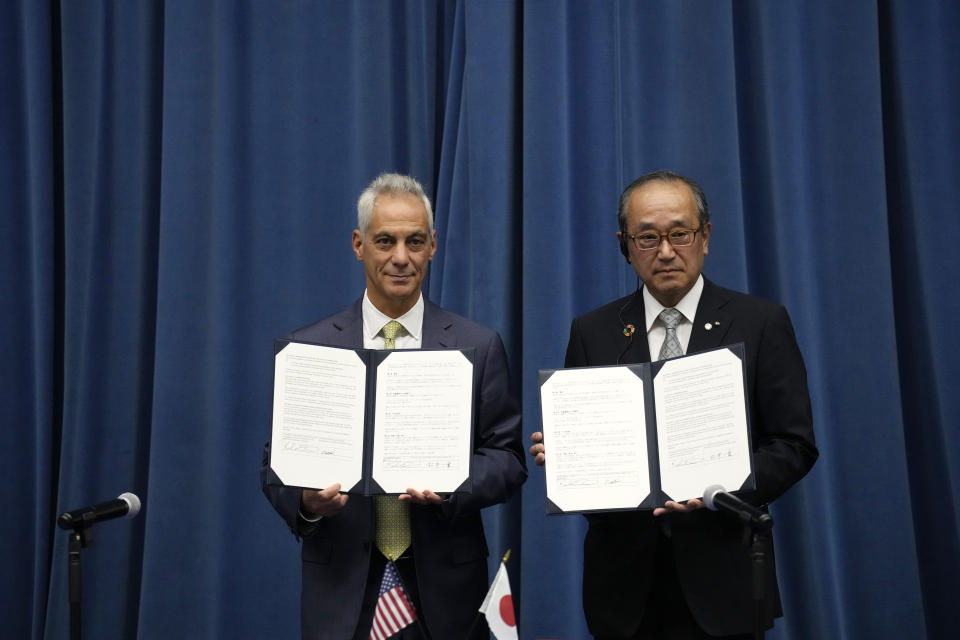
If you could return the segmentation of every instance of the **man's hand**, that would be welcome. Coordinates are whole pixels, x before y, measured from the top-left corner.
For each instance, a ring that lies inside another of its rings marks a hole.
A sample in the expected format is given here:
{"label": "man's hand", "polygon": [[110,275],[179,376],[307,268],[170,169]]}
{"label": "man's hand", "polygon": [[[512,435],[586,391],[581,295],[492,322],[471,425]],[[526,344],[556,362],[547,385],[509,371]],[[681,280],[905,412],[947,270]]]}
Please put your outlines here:
{"label": "man's hand", "polygon": [[688,513],[705,507],[701,499],[691,499],[682,503],[671,501],[667,501],[663,507],[654,508],[653,513],[654,516],[660,516],[669,513]]}
{"label": "man's hand", "polygon": [[304,489],[301,496],[301,511],[303,515],[312,517],[321,516],[326,517],[334,515],[344,507],[348,500],[348,495],[339,493],[341,486],[339,482],[322,490]]}
{"label": "man's hand", "polygon": [[531,434],[530,438],[535,444],[530,447],[529,452],[534,458],[535,464],[543,467],[545,459],[545,446],[542,444],[543,438],[542,432],[535,432]]}
{"label": "man's hand", "polygon": [[400,494],[398,499],[402,501],[424,506],[431,505],[440,506],[443,502],[443,497],[433,492],[429,489],[425,489],[422,493],[412,488],[406,488],[406,494]]}

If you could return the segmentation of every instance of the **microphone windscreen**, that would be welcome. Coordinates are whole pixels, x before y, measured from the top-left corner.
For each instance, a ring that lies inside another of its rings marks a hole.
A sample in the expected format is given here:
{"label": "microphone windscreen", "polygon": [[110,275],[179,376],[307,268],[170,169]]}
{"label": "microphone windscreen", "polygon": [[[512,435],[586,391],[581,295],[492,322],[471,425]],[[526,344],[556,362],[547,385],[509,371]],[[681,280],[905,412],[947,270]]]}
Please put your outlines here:
{"label": "microphone windscreen", "polygon": [[139,512],[141,508],[141,501],[134,493],[126,492],[117,497],[118,499],[126,502],[128,506],[128,511],[123,517],[129,519],[135,517]]}
{"label": "microphone windscreen", "polygon": [[725,489],[722,485],[716,484],[708,487],[704,490],[703,497],[703,503],[709,510],[717,511],[717,507],[714,501],[715,498],[718,493],[724,493]]}

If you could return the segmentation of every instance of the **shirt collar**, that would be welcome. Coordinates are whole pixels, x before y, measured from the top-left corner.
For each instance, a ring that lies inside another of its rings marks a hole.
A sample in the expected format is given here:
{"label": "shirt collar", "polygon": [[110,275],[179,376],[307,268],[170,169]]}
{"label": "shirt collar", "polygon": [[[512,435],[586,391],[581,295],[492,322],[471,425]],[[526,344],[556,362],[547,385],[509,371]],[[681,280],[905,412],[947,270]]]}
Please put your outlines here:
{"label": "shirt collar", "polygon": [[385,324],[394,319],[402,324],[407,333],[420,342],[421,337],[424,313],[424,303],[422,293],[412,308],[398,318],[391,318],[376,308],[369,298],[366,289],[362,301],[363,332],[365,340],[371,340],[379,334]]}
{"label": "shirt collar", "polygon": [[[686,321],[693,323],[704,285],[702,273],[693,286],[673,308],[680,311]],[[646,329],[648,333],[661,312],[666,308],[652,296],[645,284],[642,291],[644,303]]]}

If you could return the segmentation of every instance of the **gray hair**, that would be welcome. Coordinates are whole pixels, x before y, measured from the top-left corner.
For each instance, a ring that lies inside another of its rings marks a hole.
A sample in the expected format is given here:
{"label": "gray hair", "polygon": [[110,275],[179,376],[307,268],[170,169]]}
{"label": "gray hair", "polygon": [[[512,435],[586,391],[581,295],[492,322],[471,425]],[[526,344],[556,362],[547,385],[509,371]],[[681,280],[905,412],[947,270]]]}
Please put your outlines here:
{"label": "gray hair", "polygon": [[394,173],[383,173],[371,182],[361,194],[357,202],[358,228],[362,236],[365,236],[369,227],[377,197],[381,195],[410,195],[420,198],[423,202],[427,215],[430,235],[433,233],[433,212],[429,199],[424,192],[420,183],[412,177]]}
{"label": "gray hair", "polygon": [[687,185],[691,190],[695,200],[699,220],[701,227],[709,222],[709,209],[704,192],[698,184],[691,179],[671,171],[663,170],[657,170],[646,174],[636,179],[627,186],[620,197],[618,207],[618,227],[621,233],[627,233],[627,213],[626,209],[630,196],[634,190],[650,182],[656,181],[667,182],[681,182]]}

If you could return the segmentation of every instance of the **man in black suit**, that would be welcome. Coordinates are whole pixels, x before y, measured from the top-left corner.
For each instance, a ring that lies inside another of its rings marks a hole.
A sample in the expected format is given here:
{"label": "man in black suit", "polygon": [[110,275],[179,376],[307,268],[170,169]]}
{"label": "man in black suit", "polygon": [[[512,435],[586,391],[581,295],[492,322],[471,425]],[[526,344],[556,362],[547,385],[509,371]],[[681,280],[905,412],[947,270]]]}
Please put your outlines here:
{"label": "man in black suit", "polygon": [[[763,509],[806,474],[817,458],[805,368],[789,316],[781,305],[719,287],[701,276],[711,231],[706,197],[696,182],[672,172],[658,171],[638,178],[625,189],[619,203],[617,235],[622,253],[644,283],[642,289],[573,320],[564,366],[569,367],[639,363],[741,342],[745,344],[747,396],[754,452],[755,490],[738,492],[740,499]],[[742,526],[720,513],[706,510],[700,498],[680,503],[670,501],[653,511],[620,512],[591,515],[584,545],[583,603],[589,630],[598,639],[750,638],[755,625],[750,547],[744,546]],[[782,613],[772,554],[772,542],[768,541],[768,589],[761,613],[765,629]],[[541,433],[533,433],[530,451],[539,465],[545,461]],[[671,313],[680,320],[668,335]]]}
{"label": "man in black suit", "polygon": [[[351,348],[475,348],[474,364],[479,382],[474,400],[475,429],[470,492],[441,496],[428,489],[409,488],[397,498],[369,498],[341,493],[340,483],[315,491],[269,485],[269,444],[260,477],[265,494],[297,537],[302,538],[302,636],[311,640],[368,639],[386,554],[399,555],[395,563],[418,615],[418,623],[401,631],[397,638],[424,640],[468,637],[487,639],[487,626],[482,620],[472,626],[489,584],[486,565],[487,551],[480,514],[482,508],[506,501],[526,479],[518,404],[511,390],[503,344],[496,333],[424,300],[420,285],[437,248],[430,204],[418,182],[406,176],[384,173],[369,185],[358,200],[358,229],[353,232],[352,249],[364,266],[367,284],[364,296],[345,310],[291,334],[291,339]],[[376,523],[398,504],[405,505],[400,516],[409,522],[409,545],[390,552],[384,549]],[[384,332],[392,320],[401,323],[400,333]]]}

